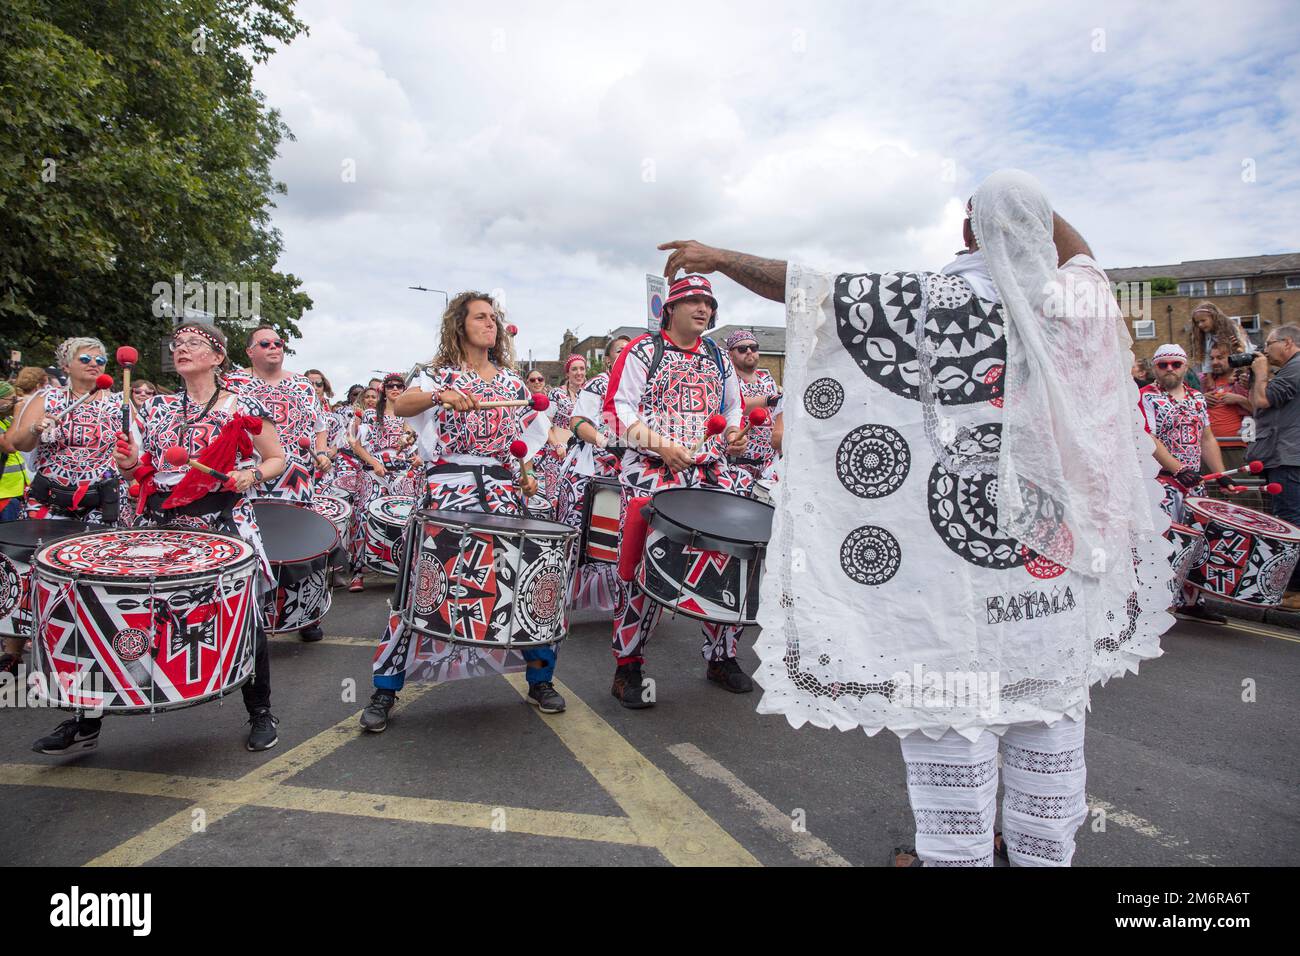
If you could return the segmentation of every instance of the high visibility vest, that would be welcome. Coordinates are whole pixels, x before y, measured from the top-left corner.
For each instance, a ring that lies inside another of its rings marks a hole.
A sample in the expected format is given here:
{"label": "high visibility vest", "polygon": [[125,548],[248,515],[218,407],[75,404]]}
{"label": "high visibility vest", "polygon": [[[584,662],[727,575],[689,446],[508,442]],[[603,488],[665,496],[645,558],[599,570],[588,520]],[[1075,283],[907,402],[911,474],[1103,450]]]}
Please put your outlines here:
{"label": "high visibility vest", "polygon": [[[0,500],[20,497],[24,494],[27,483],[23,459],[20,453],[13,452],[3,455],[3,469],[0,473]],[[0,420],[0,432],[7,432],[12,423],[11,419]]]}

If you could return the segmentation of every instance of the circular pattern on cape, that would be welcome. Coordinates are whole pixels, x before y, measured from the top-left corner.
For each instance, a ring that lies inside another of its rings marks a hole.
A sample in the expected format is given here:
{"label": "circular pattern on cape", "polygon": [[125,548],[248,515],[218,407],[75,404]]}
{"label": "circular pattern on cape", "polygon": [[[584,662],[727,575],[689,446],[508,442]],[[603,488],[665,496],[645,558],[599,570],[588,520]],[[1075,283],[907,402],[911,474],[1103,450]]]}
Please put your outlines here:
{"label": "circular pattern on cape", "polygon": [[856,497],[872,499],[887,496],[901,487],[910,471],[911,459],[910,448],[899,432],[889,426],[877,424],[866,424],[851,430],[839,444],[836,457],[836,473],[842,485]]}
{"label": "circular pattern on cape", "polygon": [[840,551],[840,563],[845,574],[857,583],[874,586],[884,584],[896,574],[901,564],[901,549],[895,536],[883,527],[866,525],[855,529],[845,538]]}
{"label": "circular pattern on cape", "polygon": [[817,419],[827,419],[839,412],[843,405],[845,395],[843,386],[836,379],[824,377],[814,381],[807,386],[804,395],[804,408],[810,416]]}

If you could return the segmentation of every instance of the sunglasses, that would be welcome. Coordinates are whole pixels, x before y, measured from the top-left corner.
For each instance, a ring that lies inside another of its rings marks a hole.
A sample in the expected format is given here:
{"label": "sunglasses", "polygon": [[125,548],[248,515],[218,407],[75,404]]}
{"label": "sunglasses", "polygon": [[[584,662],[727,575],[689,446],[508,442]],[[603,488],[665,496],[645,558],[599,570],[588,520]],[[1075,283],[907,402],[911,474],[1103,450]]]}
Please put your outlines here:
{"label": "sunglasses", "polygon": [[141,387],[133,389],[133,393],[141,395],[150,396],[157,394],[154,389]]}
{"label": "sunglasses", "polygon": [[757,353],[760,348],[756,345],[742,345],[734,347],[732,350],[742,354],[751,353]]}
{"label": "sunglasses", "polygon": [[531,377],[527,380],[532,383],[541,383],[545,380],[540,377]]}
{"label": "sunglasses", "polygon": [[285,343],[281,340],[277,339],[269,340],[263,340],[257,341],[256,345],[264,350],[274,348],[282,349],[285,347]]}
{"label": "sunglasses", "polygon": [[324,388],[324,382],[322,381],[311,380],[312,385],[317,388]]}
{"label": "sunglasses", "polygon": [[1155,364],[1157,368],[1163,371],[1174,371],[1182,369],[1184,367],[1185,363],[1181,361],[1157,361]]}
{"label": "sunglasses", "polygon": [[400,391],[405,390],[406,387],[403,383],[388,383],[384,386],[386,390],[398,390]]}
{"label": "sunglasses", "polygon": [[93,357],[84,353],[77,356],[78,361],[84,365],[89,365],[93,363],[102,368],[107,364],[107,357],[102,355]]}

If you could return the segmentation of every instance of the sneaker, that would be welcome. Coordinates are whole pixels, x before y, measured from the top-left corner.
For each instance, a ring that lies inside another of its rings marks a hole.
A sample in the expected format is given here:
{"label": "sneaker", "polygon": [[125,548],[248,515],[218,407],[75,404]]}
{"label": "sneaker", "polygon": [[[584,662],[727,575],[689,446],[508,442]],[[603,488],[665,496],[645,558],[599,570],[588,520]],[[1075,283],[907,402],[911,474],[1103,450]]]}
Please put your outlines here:
{"label": "sneaker", "polygon": [[1175,613],[1179,618],[1207,623],[1223,625],[1227,623],[1227,616],[1213,611],[1203,604],[1197,603],[1182,606]]}
{"label": "sneaker", "polygon": [[390,712],[398,698],[395,692],[381,689],[375,691],[371,698],[370,702],[361,714],[360,723],[361,727],[368,731],[377,733],[382,732],[386,729]]}
{"label": "sneaker", "polygon": [[73,751],[81,752],[96,748],[100,733],[101,721],[97,719],[74,718],[63,721],[50,735],[40,739],[34,743],[32,748],[34,752],[51,755],[60,755]]}
{"label": "sneaker", "polygon": [[273,748],[278,742],[278,735],[277,731],[278,719],[273,716],[268,707],[260,707],[251,712],[249,722],[251,728],[247,743],[248,750],[254,752],[267,750]]}
{"label": "sneaker", "polygon": [[364,590],[364,583],[362,574],[355,574],[348,586],[348,592],[360,592]]}
{"label": "sneaker", "polygon": [[322,640],[324,635],[323,630],[318,624],[304,629],[299,632],[300,638],[303,642],[316,642]]}
{"label": "sneaker", "polygon": [[0,654],[0,673],[8,673],[17,676],[22,664],[22,657],[8,652]]}
{"label": "sneaker", "polygon": [[617,665],[611,692],[612,696],[616,697],[624,707],[631,709],[645,709],[653,706],[655,702],[653,698],[647,699],[640,661]]}
{"label": "sneaker", "polygon": [[708,662],[706,676],[709,681],[719,684],[725,689],[733,693],[748,693],[753,691],[753,681],[743,672],[735,658],[723,658],[725,659]]}
{"label": "sneaker", "polygon": [[566,705],[564,698],[555,690],[552,682],[547,681],[530,684],[527,698],[529,703],[538,706],[541,712],[551,714],[564,712]]}

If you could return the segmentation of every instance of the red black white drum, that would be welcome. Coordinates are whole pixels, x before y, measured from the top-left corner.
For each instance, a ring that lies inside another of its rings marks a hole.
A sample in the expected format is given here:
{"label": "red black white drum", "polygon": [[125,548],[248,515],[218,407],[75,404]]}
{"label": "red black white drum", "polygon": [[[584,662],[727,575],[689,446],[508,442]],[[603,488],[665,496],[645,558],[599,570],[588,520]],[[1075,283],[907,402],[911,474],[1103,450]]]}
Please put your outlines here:
{"label": "red black white drum", "polygon": [[415,506],[415,498],[407,496],[382,496],[371,502],[364,515],[365,547],[362,560],[366,568],[392,575],[397,575],[402,548],[401,544],[405,527]]}
{"label": "red black white drum", "polygon": [[275,577],[275,588],[267,593],[263,608],[265,626],[268,632],[277,633],[300,630],[318,624],[331,607],[330,556],[337,546],[338,532],[329,520],[305,505],[270,499],[260,499],[254,502],[254,508],[264,547]]}
{"label": "red black white drum", "polygon": [[150,713],[194,705],[229,694],[253,675],[257,577],[261,566],[254,548],[239,538],[210,532],[173,529],[114,529],[68,538],[42,547],[33,558],[33,599],[35,614],[34,666],[45,678],[44,695],[59,707],[116,713]]}
{"label": "red black white drum", "polygon": [[1174,544],[1174,552],[1170,559],[1171,567],[1173,572],[1170,582],[1170,589],[1176,600],[1181,598],[1184,585],[1191,570],[1205,561],[1206,543],[1205,535],[1201,531],[1174,522],[1164,536]]}
{"label": "red black white drum", "polygon": [[1281,601],[1300,556],[1300,527],[1267,514],[1222,500],[1199,497],[1185,499],[1188,518],[1204,534],[1206,541],[1205,560],[1189,572],[1188,583],[1206,593],[1225,600],[1258,606],[1273,606]]}
{"label": "red black white drum", "polygon": [[412,540],[404,564],[408,572],[399,598],[404,624],[413,631],[455,644],[484,648],[527,648],[560,642],[568,633],[567,601],[570,562],[579,532],[561,523],[469,512],[421,510],[412,518]]}
{"label": "red black white drum", "polygon": [[594,477],[587,480],[584,494],[581,535],[578,561],[580,565],[601,563],[618,564],[620,504],[620,484],[618,480]]}
{"label": "red black white drum", "polygon": [[30,603],[31,557],[42,544],[65,537],[83,533],[96,527],[80,521],[51,519],[32,519],[0,523],[0,636],[31,638],[33,619]]}
{"label": "red black white drum", "polygon": [[644,556],[637,572],[637,582],[651,599],[671,610],[711,622],[735,625],[756,624],[762,567],[774,509],[769,505],[716,488],[666,489],[655,494],[649,506]]}

